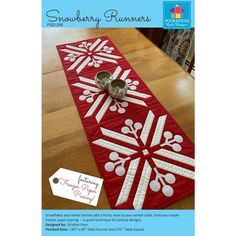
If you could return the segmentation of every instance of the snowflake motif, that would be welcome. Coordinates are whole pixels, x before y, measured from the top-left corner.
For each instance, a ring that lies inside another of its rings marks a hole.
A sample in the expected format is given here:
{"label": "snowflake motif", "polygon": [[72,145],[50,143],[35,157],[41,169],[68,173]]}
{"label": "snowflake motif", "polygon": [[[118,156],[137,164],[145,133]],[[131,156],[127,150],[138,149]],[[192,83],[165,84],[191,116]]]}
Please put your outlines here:
{"label": "snowflake motif", "polygon": [[[176,182],[176,174],[190,179],[194,179],[194,172],[191,170],[171,163],[172,160],[194,167],[194,159],[179,153],[182,149],[181,145],[184,141],[183,137],[178,134],[174,134],[168,130],[164,131],[167,115],[163,115],[159,117],[156,123],[154,122],[155,116],[150,110],[143,125],[141,122],[135,122],[130,119],[126,119],[120,133],[101,127],[101,131],[104,136],[114,140],[114,142],[108,141],[104,138],[93,141],[94,144],[107,149],[111,151],[109,158],[104,167],[106,171],[110,172],[115,171],[117,176],[121,176],[126,175],[125,179],[118,198],[116,204],[117,205],[124,203],[128,200],[129,195],[133,182],[136,177],[136,172],[139,166],[140,158],[145,158],[145,162],[135,196],[133,200],[133,205],[135,209],[142,209],[143,204],[148,186],[153,192],[161,192],[166,197],[170,197],[174,195],[174,190],[172,186],[170,186]],[[153,126],[155,130],[152,136],[149,135]],[[151,180],[151,174],[154,170],[155,178]],[[132,145],[133,149],[126,147],[126,144]],[[166,161],[161,160],[159,156],[164,157]],[[164,169],[166,173],[161,173]]]}
{"label": "snowflake motif", "polygon": [[112,53],[114,49],[114,47],[105,46],[108,41],[108,40],[101,41],[103,40],[99,38],[93,43],[87,42],[85,41],[81,42],[78,46],[66,45],[64,49],[60,50],[67,53],[67,54],[64,58],[65,61],[73,62],[72,63],[68,69],[68,71],[76,69],[77,74],[79,74],[87,65],[91,67],[99,68],[100,66],[104,61],[112,63],[117,64],[117,59],[121,59],[121,56],[113,55]]}
{"label": "snowflake motif", "polygon": [[[119,78],[126,81],[128,85],[128,89],[127,94],[125,97],[118,99],[112,98],[107,91],[103,91],[96,87],[94,79],[84,77],[80,76],[79,77],[80,82],[73,83],[72,86],[74,86],[83,89],[83,93],[79,97],[79,101],[85,101],[88,103],[92,104],[89,109],[84,118],[90,117],[96,114],[95,118],[96,118],[97,122],[99,123],[107,111],[108,110],[113,112],[117,112],[120,114],[124,114],[130,102],[131,103],[146,107],[147,106],[143,99],[149,98],[150,95],[142,93],[135,91],[140,83],[136,80],[132,81],[131,79],[127,78],[132,69],[124,70],[122,74],[122,69],[119,65],[113,73],[113,79]],[[100,104],[103,104],[99,110],[98,108]]]}

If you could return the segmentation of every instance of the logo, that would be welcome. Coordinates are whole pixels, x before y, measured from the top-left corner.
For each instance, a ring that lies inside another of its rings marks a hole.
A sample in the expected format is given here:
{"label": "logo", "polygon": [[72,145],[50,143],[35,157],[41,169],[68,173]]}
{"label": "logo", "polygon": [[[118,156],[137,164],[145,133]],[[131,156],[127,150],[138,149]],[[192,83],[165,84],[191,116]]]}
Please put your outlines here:
{"label": "logo", "polygon": [[191,27],[191,2],[189,1],[178,1],[180,2],[174,1],[164,1],[163,4],[163,28],[166,29],[190,29]]}
{"label": "logo", "polygon": [[174,7],[170,10],[171,14],[171,18],[178,19],[184,18],[183,17],[183,10],[184,12],[183,7],[179,6],[181,5],[176,4],[175,7]]}

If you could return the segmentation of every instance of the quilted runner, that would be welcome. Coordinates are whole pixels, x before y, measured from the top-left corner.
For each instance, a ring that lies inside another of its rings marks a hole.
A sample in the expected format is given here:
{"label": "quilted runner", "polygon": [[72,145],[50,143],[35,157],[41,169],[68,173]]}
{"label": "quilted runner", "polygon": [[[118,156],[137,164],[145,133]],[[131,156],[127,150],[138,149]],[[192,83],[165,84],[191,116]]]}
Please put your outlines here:
{"label": "quilted runner", "polygon": [[[96,162],[101,175],[104,180],[104,186],[112,209],[162,209],[194,192],[194,145],[144,83],[107,36],[57,46],[58,51],[68,83],[85,130]],[[100,70],[106,70],[113,74],[113,78],[125,80],[128,85],[127,95],[121,99],[112,99],[107,91],[102,91],[96,87],[94,77]]]}

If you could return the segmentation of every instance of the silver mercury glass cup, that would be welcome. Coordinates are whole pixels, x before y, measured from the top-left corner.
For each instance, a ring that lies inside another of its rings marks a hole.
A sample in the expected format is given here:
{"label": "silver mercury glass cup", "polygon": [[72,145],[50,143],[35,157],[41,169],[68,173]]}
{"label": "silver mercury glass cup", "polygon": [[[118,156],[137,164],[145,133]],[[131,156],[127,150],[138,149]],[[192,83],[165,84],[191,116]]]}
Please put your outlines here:
{"label": "silver mercury glass cup", "polygon": [[104,90],[108,88],[109,84],[112,80],[112,74],[107,71],[102,71],[98,72],[95,76],[95,83],[98,88],[102,90]]}
{"label": "silver mercury glass cup", "polygon": [[109,94],[114,98],[121,98],[125,96],[127,92],[128,87],[127,86],[126,82],[120,79],[116,79],[111,81],[108,87]]}

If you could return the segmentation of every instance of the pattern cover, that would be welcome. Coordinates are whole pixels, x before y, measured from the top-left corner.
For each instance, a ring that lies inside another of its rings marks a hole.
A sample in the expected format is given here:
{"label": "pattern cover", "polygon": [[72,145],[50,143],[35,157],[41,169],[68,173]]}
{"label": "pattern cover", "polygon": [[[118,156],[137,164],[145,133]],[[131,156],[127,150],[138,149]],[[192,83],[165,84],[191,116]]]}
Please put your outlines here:
{"label": "pattern cover", "polygon": [[[194,145],[148,88],[107,36],[57,46],[58,51],[75,104],[77,108],[101,176],[104,180],[104,186],[112,209],[163,209],[194,192]],[[106,70],[112,73],[114,79],[120,79],[125,80],[128,86],[127,95],[121,99],[113,99],[107,91],[102,91],[96,87],[94,77],[100,70]]]}

